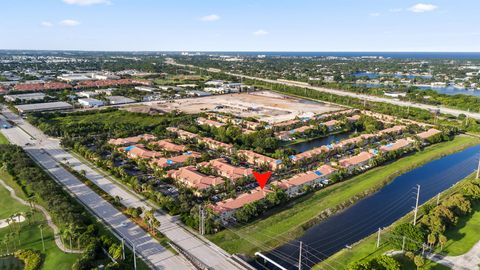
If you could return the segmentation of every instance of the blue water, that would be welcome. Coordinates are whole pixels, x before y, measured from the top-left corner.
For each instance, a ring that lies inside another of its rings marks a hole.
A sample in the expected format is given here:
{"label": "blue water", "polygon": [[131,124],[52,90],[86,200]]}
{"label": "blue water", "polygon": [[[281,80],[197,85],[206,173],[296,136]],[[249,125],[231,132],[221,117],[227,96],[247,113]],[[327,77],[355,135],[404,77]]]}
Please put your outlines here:
{"label": "blue water", "polygon": [[[416,86],[418,89],[423,90],[432,90],[437,92],[441,94],[452,95],[460,95],[458,94],[465,95],[476,96],[480,97],[480,89],[475,90],[471,89],[460,88],[456,88],[452,86],[442,87],[420,86]],[[358,86],[373,87],[382,87],[395,89],[395,87],[393,86],[384,85],[380,84],[354,84]]]}
{"label": "blue water", "polygon": [[[299,241],[303,241],[304,247],[303,252],[307,259],[303,261],[306,269],[337,252],[346,246],[354,243],[374,233],[380,228],[386,227],[412,210],[415,204],[415,188],[418,183],[420,187],[420,203],[423,203],[450,187],[476,170],[480,151],[480,144],[457,153],[432,161],[427,164],[401,175],[379,191],[348,208],[344,211],[327,219],[327,220],[308,229],[303,236],[282,246],[266,255],[275,260],[288,269],[297,269],[297,260],[299,253]],[[346,266],[336,265],[335,269],[344,269]],[[256,261],[257,267],[261,268]]]}
{"label": "blue water", "polygon": [[375,79],[381,77],[387,77],[404,78],[411,79],[418,78],[422,78],[429,79],[433,77],[430,75],[416,75],[410,74],[406,75],[394,74],[386,74],[370,72],[356,72],[351,74],[356,77],[367,77],[370,79]]}
{"label": "blue water", "polygon": [[297,151],[297,153],[301,153],[309,150],[315,148],[325,145],[326,145],[349,138],[349,137],[351,133],[349,132],[344,132],[346,133],[342,133],[330,135],[325,137],[319,138],[312,140],[294,144],[288,146],[288,147]]}

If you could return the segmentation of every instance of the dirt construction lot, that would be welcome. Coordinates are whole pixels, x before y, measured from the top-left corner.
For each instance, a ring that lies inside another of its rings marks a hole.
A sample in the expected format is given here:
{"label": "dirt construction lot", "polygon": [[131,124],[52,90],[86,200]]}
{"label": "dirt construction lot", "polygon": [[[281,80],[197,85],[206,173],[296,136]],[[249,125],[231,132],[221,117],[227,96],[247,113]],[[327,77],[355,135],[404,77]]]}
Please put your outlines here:
{"label": "dirt construction lot", "polygon": [[182,111],[186,113],[213,112],[223,112],[232,114],[241,117],[254,117],[261,121],[265,121],[269,123],[274,123],[292,119],[296,117],[308,116],[336,111],[343,108],[330,104],[311,101],[287,96],[267,91],[258,91],[260,92],[221,95],[217,95],[205,97],[181,99],[170,101],[164,101],[148,103],[148,107],[168,112],[174,110]]}

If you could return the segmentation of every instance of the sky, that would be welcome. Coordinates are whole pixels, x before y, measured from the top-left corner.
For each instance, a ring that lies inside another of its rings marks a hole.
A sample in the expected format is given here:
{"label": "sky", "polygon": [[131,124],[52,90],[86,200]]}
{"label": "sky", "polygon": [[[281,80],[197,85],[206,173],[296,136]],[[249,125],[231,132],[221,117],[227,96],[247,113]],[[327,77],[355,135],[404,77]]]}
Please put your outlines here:
{"label": "sky", "polygon": [[0,49],[71,50],[132,51],[425,51],[480,52],[480,22],[479,17],[480,1],[476,0],[329,0],[113,0],[0,0]]}

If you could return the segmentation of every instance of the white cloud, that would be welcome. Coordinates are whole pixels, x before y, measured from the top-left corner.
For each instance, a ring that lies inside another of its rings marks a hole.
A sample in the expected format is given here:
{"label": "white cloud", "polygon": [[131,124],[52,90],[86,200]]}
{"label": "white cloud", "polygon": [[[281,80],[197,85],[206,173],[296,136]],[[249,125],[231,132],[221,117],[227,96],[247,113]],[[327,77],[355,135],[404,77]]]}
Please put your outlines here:
{"label": "white cloud", "polygon": [[270,33],[262,29],[260,29],[258,30],[254,32],[253,31],[253,35],[258,36],[264,36],[269,34]]}
{"label": "white cloud", "polygon": [[220,19],[220,16],[216,14],[210,14],[212,15],[208,15],[200,18],[201,21],[211,22],[212,21],[216,21]]}
{"label": "white cloud", "polygon": [[381,15],[381,13],[375,12],[374,13],[370,13],[369,16],[373,17],[377,17]]}
{"label": "white cloud", "polygon": [[41,26],[46,27],[52,27],[53,25],[53,23],[47,21],[43,21],[42,23],[41,21]]}
{"label": "white cloud", "polygon": [[401,12],[404,10],[401,8],[391,8],[393,9],[389,9],[389,12],[396,13]]}
{"label": "white cloud", "polygon": [[111,4],[111,1],[109,0],[63,0],[64,3],[72,5],[87,6],[99,4]]}
{"label": "white cloud", "polygon": [[70,27],[77,26],[81,23],[80,22],[75,20],[69,19],[68,19],[61,21],[60,24],[61,25]]}
{"label": "white cloud", "polygon": [[437,9],[438,7],[438,6],[431,4],[418,3],[409,8],[410,11],[416,13],[421,13],[433,11]]}

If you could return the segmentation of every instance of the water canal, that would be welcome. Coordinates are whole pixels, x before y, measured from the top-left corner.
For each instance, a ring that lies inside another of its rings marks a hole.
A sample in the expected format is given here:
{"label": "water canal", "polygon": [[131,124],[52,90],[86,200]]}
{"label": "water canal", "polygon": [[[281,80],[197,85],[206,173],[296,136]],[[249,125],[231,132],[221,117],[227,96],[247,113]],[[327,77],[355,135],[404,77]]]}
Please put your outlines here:
{"label": "water canal", "polygon": [[284,245],[266,255],[278,262],[287,269],[298,269],[297,259],[299,254],[299,240],[304,243],[304,268],[310,267],[345,247],[354,243],[374,233],[380,228],[386,227],[412,210],[415,204],[415,188],[417,184],[421,186],[420,203],[423,203],[445,190],[472,173],[477,167],[480,150],[480,144],[430,162],[409,172],[403,174],[397,177],[390,183],[374,194],[362,200],[340,213],[329,218],[325,221],[314,226],[307,230],[303,236]]}

